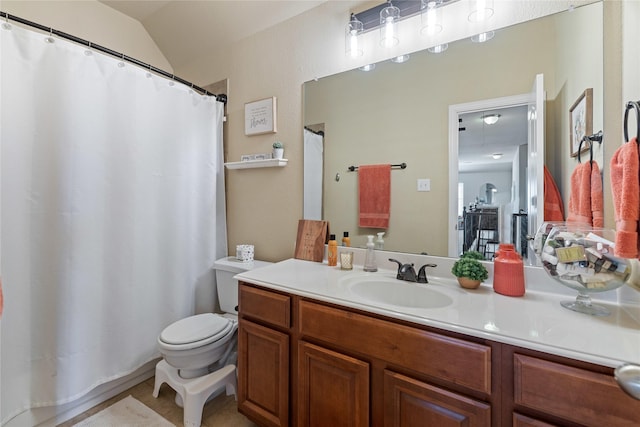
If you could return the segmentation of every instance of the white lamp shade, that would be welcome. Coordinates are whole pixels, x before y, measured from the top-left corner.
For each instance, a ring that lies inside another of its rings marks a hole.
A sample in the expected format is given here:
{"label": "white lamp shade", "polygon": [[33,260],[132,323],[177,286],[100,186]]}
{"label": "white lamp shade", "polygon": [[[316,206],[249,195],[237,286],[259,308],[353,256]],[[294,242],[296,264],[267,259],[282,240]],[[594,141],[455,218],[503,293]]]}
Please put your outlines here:
{"label": "white lamp shade", "polygon": [[362,56],[364,52],[362,47],[361,36],[363,32],[363,23],[357,19],[353,14],[350,20],[345,29],[345,55],[352,57],[357,57]]}
{"label": "white lamp shade", "polygon": [[436,7],[437,3],[435,0],[422,0],[421,25],[421,34],[428,36],[432,36],[441,32],[443,28],[442,23],[442,8]]}
{"label": "white lamp shade", "polygon": [[469,2],[470,6],[470,12],[468,16],[468,20],[475,23],[482,22],[490,18],[494,13],[494,0],[473,0]]}
{"label": "white lamp shade", "polygon": [[380,44],[384,47],[391,47],[396,46],[399,42],[397,25],[400,18],[400,10],[389,2],[387,7],[381,10],[380,15]]}

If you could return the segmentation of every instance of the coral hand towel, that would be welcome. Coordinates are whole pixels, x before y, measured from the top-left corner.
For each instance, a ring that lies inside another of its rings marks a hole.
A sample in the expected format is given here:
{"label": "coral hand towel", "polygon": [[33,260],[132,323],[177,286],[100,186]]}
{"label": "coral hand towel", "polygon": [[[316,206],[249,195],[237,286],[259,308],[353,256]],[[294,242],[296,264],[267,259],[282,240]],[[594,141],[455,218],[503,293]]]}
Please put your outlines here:
{"label": "coral hand towel", "polygon": [[604,226],[603,201],[602,176],[598,165],[595,161],[591,161],[591,183],[590,190],[592,221],[593,226],[600,228]]}
{"label": "coral hand towel", "polygon": [[579,163],[576,167],[571,176],[570,183],[571,185],[567,221],[568,223],[592,225],[591,200],[591,169],[589,163]]}
{"label": "coral hand towel", "polygon": [[562,198],[555,182],[552,176],[546,166],[544,166],[544,221],[564,221],[564,211]]}
{"label": "coral hand towel", "polygon": [[632,140],[618,148],[611,159],[610,167],[611,185],[615,212],[616,230],[615,254],[620,257],[633,258],[638,258],[638,223],[640,212],[640,165],[637,138],[633,138]]}
{"label": "coral hand towel", "polygon": [[359,187],[359,227],[387,229],[389,225],[390,211],[390,180],[391,164],[384,164],[382,165],[367,165],[358,167]]}

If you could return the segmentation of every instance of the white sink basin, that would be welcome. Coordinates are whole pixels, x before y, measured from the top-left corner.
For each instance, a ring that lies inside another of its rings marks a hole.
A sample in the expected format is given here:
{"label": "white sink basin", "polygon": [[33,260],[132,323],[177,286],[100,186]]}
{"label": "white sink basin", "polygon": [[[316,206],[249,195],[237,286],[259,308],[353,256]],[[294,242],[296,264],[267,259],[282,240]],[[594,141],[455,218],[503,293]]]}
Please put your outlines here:
{"label": "white sink basin", "polygon": [[346,286],[349,292],[353,295],[364,300],[383,304],[409,308],[439,308],[447,306],[453,303],[453,299],[447,295],[437,290],[430,288],[430,284],[422,284],[407,282],[385,277],[363,276],[365,277],[355,277],[345,278],[341,280],[341,284]]}

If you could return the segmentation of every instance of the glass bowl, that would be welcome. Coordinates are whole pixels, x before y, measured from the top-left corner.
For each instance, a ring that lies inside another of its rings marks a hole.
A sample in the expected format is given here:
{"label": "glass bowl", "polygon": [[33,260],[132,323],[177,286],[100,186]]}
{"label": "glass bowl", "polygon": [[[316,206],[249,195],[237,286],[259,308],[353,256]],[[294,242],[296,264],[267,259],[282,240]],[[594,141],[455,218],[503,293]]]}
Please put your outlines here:
{"label": "glass bowl", "polygon": [[592,304],[590,294],[609,291],[613,290],[625,284],[631,274],[631,268],[628,260],[614,256],[615,230],[596,228],[586,225],[554,224],[546,236],[539,255],[544,269],[552,278],[565,286],[578,291],[578,295],[575,301],[562,301],[561,306],[579,312],[599,316],[605,316],[610,314],[609,310],[602,306]]}
{"label": "glass bowl", "polygon": [[535,255],[541,260],[542,250],[545,242],[549,234],[554,227],[559,226],[563,226],[567,224],[564,222],[543,222],[541,226],[538,229],[533,239],[529,239],[529,244],[530,248]]}

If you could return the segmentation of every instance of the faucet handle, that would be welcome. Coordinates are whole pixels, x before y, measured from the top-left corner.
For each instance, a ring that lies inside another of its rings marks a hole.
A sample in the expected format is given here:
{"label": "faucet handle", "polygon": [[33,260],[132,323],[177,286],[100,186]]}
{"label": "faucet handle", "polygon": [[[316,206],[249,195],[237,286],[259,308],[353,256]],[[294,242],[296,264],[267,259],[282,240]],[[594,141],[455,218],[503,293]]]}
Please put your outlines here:
{"label": "faucet handle", "polygon": [[398,264],[398,268],[397,277],[395,277],[399,280],[403,280],[403,276],[402,269],[403,264],[399,261],[395,259],[389,258],[388,260],[392,262],[394,262]]}
{"label": "faucet handle", "polygon": [[418,284],[419,283],[428,283],[428,281],[426,273],[426,267],[437,267],[437,264],[429,263],[420,267],[417,279]]}

